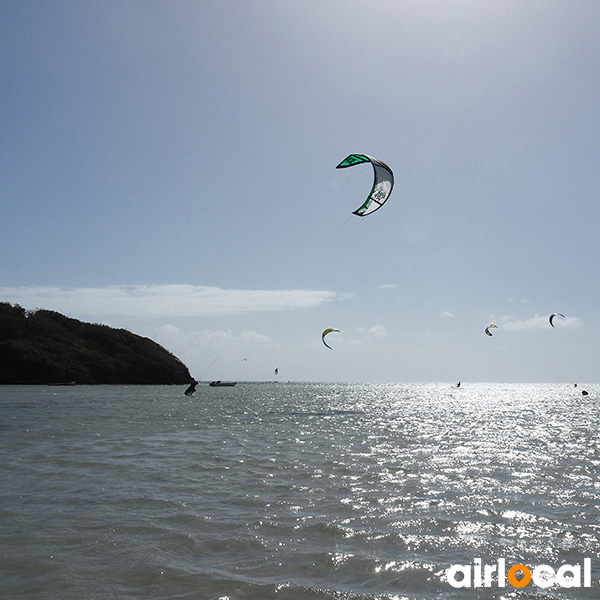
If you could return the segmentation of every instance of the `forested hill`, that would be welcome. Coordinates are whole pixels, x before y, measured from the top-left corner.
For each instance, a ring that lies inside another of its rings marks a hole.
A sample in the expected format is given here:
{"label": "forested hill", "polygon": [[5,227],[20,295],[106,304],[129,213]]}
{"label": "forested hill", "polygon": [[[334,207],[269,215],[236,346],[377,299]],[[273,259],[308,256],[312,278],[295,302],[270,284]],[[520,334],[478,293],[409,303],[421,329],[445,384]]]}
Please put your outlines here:
{"label": "forested hill", "polygon": [[43,384],[73,381],[83,384],[188,384],[191,379],[188,369],[179,359],[155,342],[122,329],[116,329],[103,325],[85,323],[48,310],[27,311],[19,306],[0,302],[0,384]]}

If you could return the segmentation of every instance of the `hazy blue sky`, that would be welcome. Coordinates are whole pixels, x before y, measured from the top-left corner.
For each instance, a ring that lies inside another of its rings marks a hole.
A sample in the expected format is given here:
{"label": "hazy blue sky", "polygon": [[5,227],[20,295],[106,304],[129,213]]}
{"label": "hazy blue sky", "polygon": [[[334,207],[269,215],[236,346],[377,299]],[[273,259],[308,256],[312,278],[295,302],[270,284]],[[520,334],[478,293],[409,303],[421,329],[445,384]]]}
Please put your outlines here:
{"label": "hazy blue sky", "polygon": [[[277,366],[280,380],[417,381],[598,381],[600,332],[599,225],[600,167],[600,2],[581,0],[392,0],[38,1],[4,0],[0,6],[0,78],[1,136],[0,300],[124,328],[156,340],[182,359],[196,377],[269,380]],[[335,166],[350,153],[366,153],[384,160],[395,172],[395,189],[384,208],[364,219],[351,215],[370,191],[371,166],[336,171]],[[330,336],[332,352],[321,344],[320,332],[328,326],[342,330]],[[563,312],[554,329],[547,322],[551,312]],[[490,322],[499,325],[491,338],[483,333]]]}

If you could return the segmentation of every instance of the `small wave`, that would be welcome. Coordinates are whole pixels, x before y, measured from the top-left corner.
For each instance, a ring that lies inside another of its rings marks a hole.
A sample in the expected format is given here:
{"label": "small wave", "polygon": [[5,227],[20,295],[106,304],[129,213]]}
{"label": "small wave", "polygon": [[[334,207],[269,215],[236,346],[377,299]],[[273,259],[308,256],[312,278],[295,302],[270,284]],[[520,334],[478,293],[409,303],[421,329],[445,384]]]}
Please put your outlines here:
{"label": "small wave", "polygon": [[302,416],[309,417],[313,416],[322,417],[334,416],[355,415],[360,415],[364,414],[364,411],[356,410],[319,410],[315,411],[295,411],[287,413],[292,416]]}

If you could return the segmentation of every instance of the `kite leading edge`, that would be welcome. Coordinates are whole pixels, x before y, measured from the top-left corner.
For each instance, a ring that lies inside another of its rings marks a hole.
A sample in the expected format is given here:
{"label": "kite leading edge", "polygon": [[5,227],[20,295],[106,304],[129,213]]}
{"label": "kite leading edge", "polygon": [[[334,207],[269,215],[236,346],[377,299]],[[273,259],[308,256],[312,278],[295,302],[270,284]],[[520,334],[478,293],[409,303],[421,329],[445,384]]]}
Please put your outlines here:
{"label": "kite leading edge", "polygon": [[335,328],[326,328],[322,333],[322,339],[323,343],[327,348],[332,349],[325,341],[325,336],[332,332],[340,332],[340,330]]}
{"label": "kite leading edge", "polygon": [[352,213],[358,216],[366,216],[378,210],[388,199],[392,191],[394,183],[394,178],[392,170],[387,164],[380,160],[363,154],[349,154],[336,168],[345,168],[364,163],[371,163],[374,171],[374,180],[372,188],[365,202],[356,210]]}

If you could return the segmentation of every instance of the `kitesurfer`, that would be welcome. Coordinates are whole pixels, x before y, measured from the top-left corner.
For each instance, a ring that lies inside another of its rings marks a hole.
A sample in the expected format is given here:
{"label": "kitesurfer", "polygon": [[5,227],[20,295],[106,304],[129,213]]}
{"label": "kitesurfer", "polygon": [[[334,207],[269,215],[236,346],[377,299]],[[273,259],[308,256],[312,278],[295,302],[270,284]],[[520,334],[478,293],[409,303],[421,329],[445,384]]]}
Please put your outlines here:
{"label": "kitesurfer", "polygon": [[189,386],[185,391],[184,393],[186,396],[190,396],[194,394],[196,390],[196,387],[198,383],[196,380],[192,379],[192,380]]}

